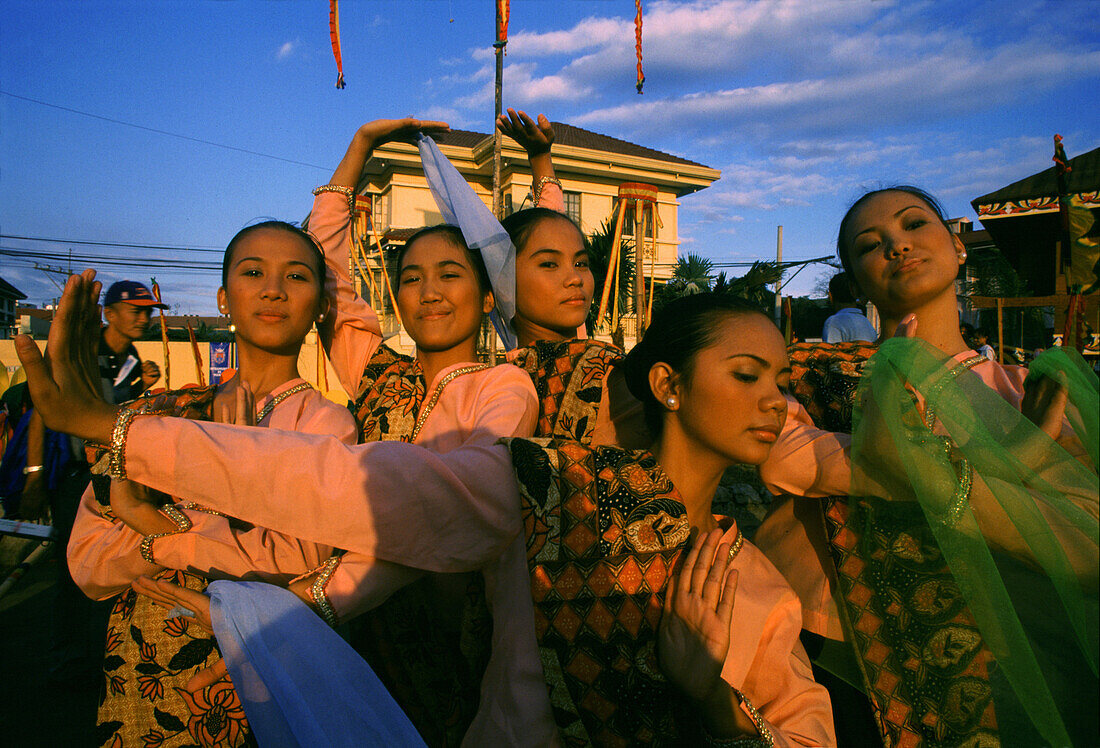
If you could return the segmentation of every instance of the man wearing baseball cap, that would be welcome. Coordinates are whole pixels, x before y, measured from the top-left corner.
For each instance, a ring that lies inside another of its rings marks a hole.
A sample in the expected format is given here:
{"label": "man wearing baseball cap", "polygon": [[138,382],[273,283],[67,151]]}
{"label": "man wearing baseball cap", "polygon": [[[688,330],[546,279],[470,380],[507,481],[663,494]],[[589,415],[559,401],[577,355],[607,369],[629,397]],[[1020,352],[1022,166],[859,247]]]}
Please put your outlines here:
{"label": "man wearing baseball cap", "polygon": [[159,303],[147,287],[138,282],[123,280],[115,283],[108,288],[103,302],[105,319],[107,324],[103,331],[99,351],[100,374],[104,387],[104,394],[110,402],[119,403],[136,398],[160,379],[160,368],[152,361],[142,362],[132,342],[143,335],[149,323],[153,307],[166,309],[167,305]]}
{"label": "man wearing baseball cap", "polygon": [[[109,402],[120,403],[137,398],[160,379],[160,368],[152,361],[142,362],[132,342],[143,335],[149,323],[152,307],[167,308],[141,283],[123,280],[109,286],[103,301],[106,324],[100,338],[98,358],[103,395]],[[102,662],[107,623],[112,603],[92,601],[73,582],[66,563],[60,563],[58,569],[52,615],[54,622],[50,645],[50,681],[55,685],[78,690],[97,689],[102,683]],[[47,501],[50,508],[56,546],[63,552],[68,543],[78,506],[91,477],[81,441],[73,440],[70,458],[61,470],[55,489],[47,491],[45,465],[45,427],[40,417],[32,413],[27,432],[27,464],[20,510],[27,519],[40,517]]]}

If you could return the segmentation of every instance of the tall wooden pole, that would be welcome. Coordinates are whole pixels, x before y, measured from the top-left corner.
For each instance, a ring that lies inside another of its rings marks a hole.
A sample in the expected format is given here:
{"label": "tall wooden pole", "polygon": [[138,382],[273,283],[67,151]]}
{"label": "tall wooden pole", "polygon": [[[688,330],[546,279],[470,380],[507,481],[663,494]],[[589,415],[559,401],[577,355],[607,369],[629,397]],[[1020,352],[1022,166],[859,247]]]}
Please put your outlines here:
{"label": "tall wooden pole", "polygon": [[[775,319],[776,325],[782,329],[782,315],[781,290],[781,277],[775,282]],[[777,231],[777,265],[781,266],[782,262],[783,236],[783,226],[779,225]]]}
{"label": "tall wooden pole", "polygon": [[[499,220],[503,218],[503,204],[501,192],[501,157],[502,135],[496,127],[496,119],[502,114],[502,82],[504,45],[498,41],[495,47],[495,111],[493,123],[494,142],[493,149],[493,212]],[[500,29],[502,24],[501,5],[498,1],[496,5],[496,29]]]}

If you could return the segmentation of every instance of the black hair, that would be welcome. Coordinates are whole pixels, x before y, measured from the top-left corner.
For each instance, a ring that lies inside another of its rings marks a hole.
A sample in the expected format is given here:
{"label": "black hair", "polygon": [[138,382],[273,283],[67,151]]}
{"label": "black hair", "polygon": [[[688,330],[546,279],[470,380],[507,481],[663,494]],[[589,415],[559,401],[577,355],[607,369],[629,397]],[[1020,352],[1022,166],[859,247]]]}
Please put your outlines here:
{"label": "black hair", "polygon": [[578,225],[566,214],[543,207],[535,207],[518,211],[506,217],[501,223],[510,238],[518,253],[526,246],[529,236],[536,226],[543,221],[553,219],[563,220],[572,226],[584,242],[584,234]]}
{"label": "black hair", "polygon": [[928,192],[920,188],[909,185],[896,185],[868,191],[853,202],[845,214],[840,224],[837,239],[837,254],[845,271],[852,273],[853,271],[848,251],[849,247],[845,245],[846,236],[852,216],[859,207],[871,198],[883,193],[894,192],[902,192],[913,196],[924,202],[935,214],[943,225],[950,230],[947,226],[944,210],[938,200]]}
{"label": "black hair", "polygon": [[623,363],[624,378],[630,391],[643,405],[647,425],[653,434],[659,434],[665,410],[653,394],[649,381],[649,372],[656,363],[663,362],[682,376],[685,381],[690,380],[696,355],[714,342],[720,322],[732,316],[758,314],[771,320],[760,308],[740,297],[704,292],[674,299],[657,311],[643,338],[625,357]]}
{"label": "black hair", "polygon": [[458,248],[462,250],[467,254],[475,273],[482,295],[492,290],[491,282],[480,251],[472,249],[468,246],[461,230],[458,226],[447,224],[439,224],[433,226],[423,227],[412,234],[403,245],[398,248],[396,259],[397,269],[395,281],[395,289],[400,287],[400,277],[405,256],[409,248],[420,239],[431,236],[441,236],[447,238]]}
{"label": "black hair", "polygon": [[830,295],[834,304],[840,305],[849,304],[855,304],[857,300],[851,289],[851,283],[847,272],[842,271],[831,278],[828,287]]}
{"label": "black hair", "polygon": [[244,227],[230,240],[223,255],[222,272],[222,287],[227,288],[228,276],[233,254],[238,244],[251,233],[263,229],[271,229],[285,231],[299,237],[310,250],[316,265],[316,279],[323,297],[326,280],[326,268],[323,252],[317,240],[309,233],[297,225],[284,221],[272,219],[267,219]]}

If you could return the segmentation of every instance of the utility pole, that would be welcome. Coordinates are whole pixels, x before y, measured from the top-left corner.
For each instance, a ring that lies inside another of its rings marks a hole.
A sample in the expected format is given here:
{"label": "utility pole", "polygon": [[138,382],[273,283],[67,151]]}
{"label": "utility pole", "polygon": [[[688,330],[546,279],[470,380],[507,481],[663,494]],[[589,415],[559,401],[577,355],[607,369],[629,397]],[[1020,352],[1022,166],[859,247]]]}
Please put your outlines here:
{"label": "utility pole", "polygon": [[[781,294],[782,288],[782,281],[781,277],[775,282],[775,308],[774,312],[776,325],[782,329],[782,298]],[[779,225],[777,231],[777,266],[782,266],[783,234],[783,226]]]}
{"label": "utility pole", "polygon": [[501,158],[502,136],[496,126],[496,121],[502,112],[502,93],[503,59],[504,49],[507,42],[501,3],[496,2],[496,40],[494,44],[495,52],[495,112],[493,120],[493,213],[499,219],[503,219],[503,204],[501,190]]}

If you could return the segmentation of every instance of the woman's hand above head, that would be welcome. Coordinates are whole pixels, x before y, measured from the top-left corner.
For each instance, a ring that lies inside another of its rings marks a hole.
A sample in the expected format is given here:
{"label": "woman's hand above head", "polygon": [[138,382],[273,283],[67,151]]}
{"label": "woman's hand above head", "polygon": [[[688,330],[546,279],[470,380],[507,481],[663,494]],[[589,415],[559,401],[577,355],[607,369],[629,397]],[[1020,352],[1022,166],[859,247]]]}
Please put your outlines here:
{"label": "woman's hand above head", "polygon": [[103,401],[99,384],[97,354],[101,331],[101,326],[98,302],[100,286],[95,280],[95,271],[90,269],[69,278],[51,325],[45,359],[29,336],[18,336],[15,341],[16,351],[25,370],[32,401],[48,428],[102,444],[110,442],[118,408]]}
{"label": "woman's hand above head", "polygon": [[408,117],[399,119],[380,119],[366,123],[360,127],[357,135],[367,140],[372,148],[388,142],[415,142],[416,136],[422,133],[430,136],[435,133],[450,131],[448,123],[440,121],[424,120]]}
{"label": "woman's hand above head", "polygon": [[509,108],[506,114],[499,115],[497,119],[497,127],[501,133],[513,139],[527,152],[529,157],[548,154],[555,140],[555,136],[551,123],[545,115],[539,114],[535,121],[524,112]]}

